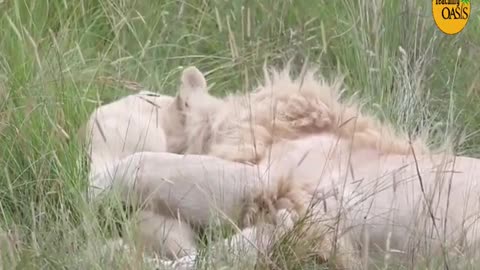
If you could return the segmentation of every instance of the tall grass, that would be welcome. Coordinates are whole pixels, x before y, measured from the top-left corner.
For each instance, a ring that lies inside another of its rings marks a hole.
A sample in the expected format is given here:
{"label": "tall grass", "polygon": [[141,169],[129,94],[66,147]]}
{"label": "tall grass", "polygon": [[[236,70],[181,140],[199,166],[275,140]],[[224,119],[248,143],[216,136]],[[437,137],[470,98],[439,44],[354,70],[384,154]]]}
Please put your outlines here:
{"label": "tall grass", "polygon": [[[114,267],[98,249],[105,239],[117,233],[114,225],[124,219],[121,209],[113,205],[100,209],[87,203],[84,197],[86,186],[86,160],[77,131],[94,107],[127,94],[125,90],[109,86],[97,78],[104,75],[139,82],[151,89],[168,94],[175,93],[181,66],[195,65],[205,72],[215,94],[251,89],[262,75],[261,68],[265,60],[274,65],[291,58],[320,65],[324,76],[345,75],[346,95],[356,94],[365,99],[367,108],[383,118],[388,119],[413,132],[429,132],[433,143],[442,144],[448,138],[461,139],[457,153],[480,158],[480,79],[480,27],[479,7],[473,3],[472,15],[466,28],[458,35],[446,36],[434,26],[429,1],[373,1],[359,0],[325,1],[262,0],[258,1],[191,0],[127,0],[2,0],[0,4],[0,171],[0,192],[1,260],[4,269],[68,268],[73,269],[105,269]],[[120,268],[138,268],[140,261],[137,257],[116,256]]]}

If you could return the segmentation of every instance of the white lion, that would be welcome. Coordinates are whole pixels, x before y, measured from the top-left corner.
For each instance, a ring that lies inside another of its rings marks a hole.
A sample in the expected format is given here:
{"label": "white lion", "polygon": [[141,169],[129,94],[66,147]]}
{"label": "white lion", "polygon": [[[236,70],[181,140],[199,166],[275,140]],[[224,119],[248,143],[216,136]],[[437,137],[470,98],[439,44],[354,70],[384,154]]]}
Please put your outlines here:
{"label": "white lion", "polygon": [[[475,159],[436,154],[428,150],[422,139],[411,142],[407,135],[397,132],[393,127],[360,112],[354,101],[344,103],[339,100],[339,84],[330,85],[316,78],[312,71],[293,81],[286,68],[283,72],[274,72],[272,76],[266,75],[266,83],[255,92],[247,95],[233,95],[222,100],[209,96],[207,92],[179,93],[187,105],[185,127],[188,138],[187,152],[216,156],[233,161],[252,162],[269,169],[275,181],[288,178],[290,190],[276,187],[262,195],[264,200],[280,201],[286,198],[293,202],[300,200],[301,206],[306,198],[314,198],[321,194],[338,190],[341,196],[329,197],[328,207],[338,211],[347,209],[342,223],[346,230],[353,228],[351,235],[358,240],[366,251],[368,246],[388,250],[394,250],[410,254],[420,247],[437,254],[446,250],[461,250],[476,243],[479,211],[478,185],[480,161]],[[189,95],[196,98],[188,100]]]}
{"label": "white lion", "polygon": [[[411,143],[406,135],[400,135],[390,126],[360,112],[354,101],[344,103],[339,101],[339,84],[330,85],[318,79],[310,72],[304,77],[292,81],[286,70],[266,77],[266,83],[251,95],[234,95],[221,99],[210,96],[206,90],[206,84],[196,88],[205,79],[196,68],[184,70],[182,87],[174,103],[175,111],[166,113],[181,121],[165,124],[175,126],[187,153],[194,154],[181,158],[175,154],[139,153],[125,156],[113,163],[117,173],[113,177],[99,173],[107,187],[111,184],[120,188],[123,194],[135,193],[151,210],[144,212],[147,216],[151,214],[160,221],[168,220],[171,225],[186,222],[173,227],[176,232],[160,235],[171,240],[174,252],[195,249],[191,225],[205,225],[212,213],[223,213],[226,220],[245,227],[254,223],[264,213],[275,217],[286,210],[298,216],[309,215],[315,226],[331,239],[341,238],[340,234],[347,233],[339,249],[348,250],[350,237],[358,242],[362,253],[373,247],[388,251],[410,252],[421,244],[444,252],[451,245],[470,245],[476,242],[478,198],[479,161],[458,156],[453,164],[449,162],[453,157],[430,154],[422,140]],[[330,254],[333,246],[320,245],[317,254]],[[251,176],[235,180],[240,175],[238,167]],[[353,257],[345,256],[345,266],[353,268],[351,261]],[[236,163],[232,161],[254,163],[258,166]],[[338,230],[323,230],[334,224]],[[150,226],[143,230],[148,234]],[[325,221],[325,216],[334,218]]]}
{"label": "white lion", "polygon": [[[361,112],[357,101],[353,100],[340,102],[341,85],[338,80],[331,84],[316,78],[314,71],[308,71],[294,81],[289,75],[289,66],[280,72],[274,72],[271,76],[265,69],[265,83],[257,88],[254,92],[245,94],[232,94],[223,99],[216,98],[197,88],[181,88],[178,97],[184,105],[181,109],[185,115],[185,130],[187,137],[187,153],[212,155],[241,162],[257,162],[264,159],[271,145],[286,139],[296,139],[315,134],[333,134],[340,138],[351,140],[353,149],[372,148],[387,154],[409,154],[413,145],[416,153],[424,153],[429,151],[421,138],[411,142],[406,134],[398,132],[391,126]],[[204,80],[203,76],[194,66],[185,70],[190,76],[192,81]]]}
{"label": "white lion", "polygon": [[[182,152],[185,145],[185,140],[182,114],[178,109],[178,98],[146,91],[131,95],[99,107],[90,116],[85,128],[90,162],[88,195],[90,199],[94,200],[111,188],[111,181],[117,173],[116,168],[118,163],[125,158],[138,152],[148,151],[155,152]],[[146,242],[146,246],[151,250],[165,253],[169,256],[184,255],[174,242],[176,237],[189,238],[182,245],[187,251],[190,247],[189,243],[193,241],[193,236],[189,237],[190,231],[181,229],[183,225],[175,218],[158,215],[150,209],[142,209],[139,213],[139,234]],[[162,234],[166,235],[172,226],[180,233],[168,240]],[[200,81],[195,87],[206,87],[205,81]],[[184,80],[181,87],[185,87],[190,82]],[[162,244],[162,248],[158,247]]]}
{"label": "white lion", "polygon": [[[185,125],[193,126],[195,115],[208,115],[212,106],[217,100],[208,95],[205,80],[202,75],[195,67],[184,70],[179,96],[173,98],[145,93],[130,96],[99,108],[92,115],[87,125],[91,162],[90,178],[91,184],[91,194],[94,198],[110,187],[123,184],[128,187],[125,191],[133,190],[142,197],[153,198],[144,201],[147,205],[140,213],[139,232],[147,247],[159,253],[166,252],[169,257],[182,256],[195,252],[194,234],[191,225],[206,226],[210,220],[208,212],[218,212],[219,205],[225,205],[229,207],[224,215],[226,219],[247,229],[238,235],[257,229],[250,226],[262,213],[252,216],[252,212],[244,209],[253,202],[254,195],[262,193],[267,184],[269,190],[278,190],[274,186],[279,181],[270,181],[268,176],[260,175],[239,181],[241,187],[254,180],[247,192],[241,192],[220,174],[212,175],[214,171],[221,172],[212,163],[212,158],[208,159],[205,170],[210,171],[205,177],[208,181],[201,182],[218,188],[226,186],[233,191],[223,188],[209,194],[195,193],[201,197],[189,195],[181,198],[188,205],[182,206],[176,203],[181,199],[176,199],[165,193],[154,193],[147,196],[158,185],[162,185],[164,191],[169,191],[162,180],[171,181],[175,188],[174,194],[179,194],[184,190],[191,190],[190,183],[198,189],[200,168],[193,175],[186,165],[203,156],[192,156],[185,160],[171,155],[159,154],[166,151],[179,152],[185,147],[188,152],[203,151],[195,148],[196,142],[185,133]],[[190,173],[190,177],[175,174],[162,165],[169,161],[173,157],[178,166],[183,166],[182,172]],[[273,211],[270,222],[278,223],[278,215],[284,217],[288,206],[284,204]],[[309,129],[307,125],[285,126],[285,134],[295,135],[295,128],[300,131]],[[154,163],[140,178],[137,173],[132,174],[132,168],[142,167]],[[321,115],[322,120],[313,123],[313,127],[321,128],[328,119]],[[261,173],[257,167],[249,166],[247,171]],[[225,197],[233,200],[222,204],[218,200]],[[183,209],[187,211],[180,216],[174,210]],[[200,199],[215,199],[208,205]],[[197,142],[204,139],[200,131],[197,135]],[[226,170],[227,174],[238,174],[238,171]],[[234,164],[215,158],[221,164]],[[139,190],[130,185],[134,179],[136,184]],[[279,185],[284,188],[290,186],[284,182]],[[138,159],[146,153],[147,159]],[[194,220],[195,214],[202,220]],[[320,257],[327,258],[326,251]],[[181,145],[186,138],[186,144]],[[175,181],[167,180],[172,177]],[[247,166],[240,164],[236,166]]]}
{"label": "white lion", "polygon": [[[358,243],[363,251],[394,251],[410,255],[421,254],[424,250],[432,253],[423,255],[443,254],[444,250],[465,253],[476,250],[478,243],[480,208],[480,160],[466,157],[457,157],[446,155],[403,155],[393,154],[385,155],[377,150],[349,150],[345,143],[332,136],[312,136],[280,145],[274,145],[272,150],[275,161],[270,164],[270,170],[277,172],[294,167],[289,180],[301,186],[302,191],[312,195],[310,211],[324,213],[342,213],[342,231],[349,231],[350,236]],[[286,195],[294,201],[296,196]]]}
{"label": "white lion", "polygon": [[[168,154],[164,152],[180,153],[190,145],[185,143],[187,137],[185,131],[185,114],[190,99],[202,98],[202,94],[196,97],[194,93],[207,93],[206,81],[198,70],[190,68],[185,70],[181,77],[180,95],[174,98],[145,91],[135,95],[131,95],[101,107],[93,112],[86,126],[90,161],[90,181],[89,194],[92,200],[116,186],[123,187],[124,200],[130,197],[131,191],[144,202],[139,213],[139,235],[146,248],[160,254],[165,254],[169,257],[182,257],[196,252],[194,226],[207,226],[213,213],[223,213],[223,219],[244,228],[254,224],[244,219],[244,206],[253,200],[253,194],[259,193],[270,183],[262,181],[258,168],[226,161],[218,158],[197,156],[187,156],[184,160],[181,155]],[[241,235],[252,235],[251,230],[256,231],[257,227],[251,227],[234,238],[239,239]],[[278,221],[278,215],[285,216],[281,209],[276,209],[273,219]],[[263,242],[262,237],[256,238],[250,237],[250,241],[254,241],[257,246]],[[240,178],[229,181],[227,175]],[[183,194],[186,190],[192,193]],[[273,234],[275,230],[267,230]],[[195,112],[201,112],[196,107]],[[213,191],[207,187],[214,187]]]}

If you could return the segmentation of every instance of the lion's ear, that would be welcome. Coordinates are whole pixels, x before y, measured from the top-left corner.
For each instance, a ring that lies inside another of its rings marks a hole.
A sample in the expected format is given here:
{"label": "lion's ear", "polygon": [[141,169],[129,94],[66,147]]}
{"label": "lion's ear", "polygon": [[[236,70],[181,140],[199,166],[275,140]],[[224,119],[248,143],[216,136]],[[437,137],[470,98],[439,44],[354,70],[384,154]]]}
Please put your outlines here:
{"label": "lion's ear", "polygon": [[207,88],[207,83],[205,78],[203,74],[196,67],[192,66],[185,68],[182,74],[181,79],[181,88],[182,94],[187,94],[187,95],[194,91],[200,91],[204,92],[208,91]]}
{"label": "lion's ear", "polygon": [[[207,84],[206,80],[203,74],[194,66],[191,66],[184,69],[182,73],[180,81],[181,81],[180,88],[176,98],[176,106],[178,110],[184,110],[192,105],[191,103],[196,101],[198,96],[208,95],[208,91]],[[195,95],[197,97],[191,97]]]}

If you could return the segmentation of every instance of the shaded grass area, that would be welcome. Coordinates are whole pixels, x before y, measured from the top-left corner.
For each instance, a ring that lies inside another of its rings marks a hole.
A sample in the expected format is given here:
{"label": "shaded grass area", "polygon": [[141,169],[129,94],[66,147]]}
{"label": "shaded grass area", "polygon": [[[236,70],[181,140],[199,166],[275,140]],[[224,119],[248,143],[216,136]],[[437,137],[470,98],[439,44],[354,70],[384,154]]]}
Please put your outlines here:
{"label": "shaded grass area", "polygon": [[[195,65],[205,72],[213,93],[220,95],[230,92],[251,90],[262,76],[262,66],[265,61],[276,66],[295,56],[294,66],[298,66],[308,59],[309,63],[317,65],[326,77],[345,75],[346,95],[356,94],[366,101],[366,109],[413,132],[429,130],[433,144],[442,144],[448,138],[461,139],[457,151],[462,154],[480,158],[480,80],[477,75],[480,70],[480,14],[475,2],[468,26],[458,35],[446,36],[434,26],[429,1],[321,1],[281,1],[271,0],[251,1],[195,0],[191,1],[95,0],[64,1],[58,0],[0,0],[0,170],[0,224],[10,242],[18,243],[18,248],[2,248],[4,268],[14,265],[20,268],[57,268],[72,264],[101,269],[103,264],[96,247],[104,238],[116,234],[114,223],[125,218],[119,206],[111,203],[101,214],[84,200],[87,163],[78,135],[78,129],[96,106],[127,94],[127,90],[112,87],[99,80],[100,75],[135,81],[163,93],[174,94],[182,66]],[[88,250],[82,262],[77,261],[79,250]],[[136,260],[130,260],[127,265],[135,265]]]}

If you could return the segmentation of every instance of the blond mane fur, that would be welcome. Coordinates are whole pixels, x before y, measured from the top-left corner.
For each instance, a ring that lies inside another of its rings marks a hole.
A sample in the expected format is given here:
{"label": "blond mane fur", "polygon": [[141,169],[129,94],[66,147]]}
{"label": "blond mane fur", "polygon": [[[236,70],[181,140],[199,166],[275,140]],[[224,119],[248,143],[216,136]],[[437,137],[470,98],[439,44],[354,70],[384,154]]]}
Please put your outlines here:
{"label": "blond mane fur", "polygon": [[[257,163],[264,158],[267,151],[272,144],[287,139],[295,139],[314,134],[334,134],[340,138],[350,141],[352,149],[371,148],[376,149],[385,154],[409,154],[412,148],[418,153],[427,153],[428,149],[424,140],[420,139],[411,142],[407,133],[397,131],[390,124],[382,122],[375,117],[361,112],[357,100],[341,101],[341,82],[337,80],[330,84],[317,76],[315,70],[309,70],[296,78],[290,77],[290,69],[288,65],[284,70],[270,72],[266,70],[264,83],[258,86],[252,93],[242,94],[232,94],[222,100],[211,96],[206,91],[202,92],[180,93],[180,97],[196,96],[190,100],[189,107],[184,111],[186,115],[187,153],[214,155],[228,160]],[[201,73],[197,69],[199,78]]]}

